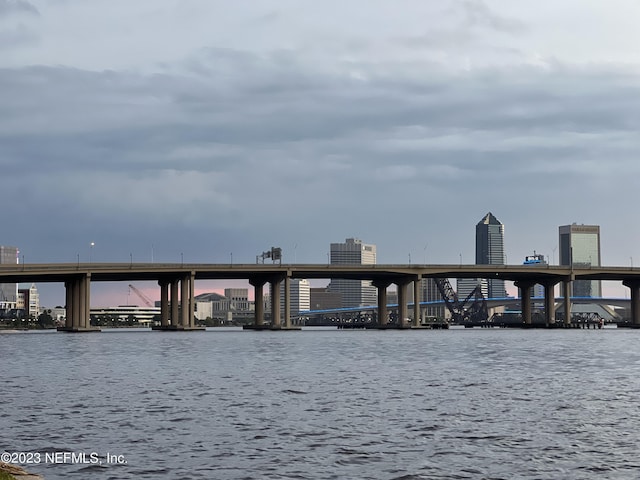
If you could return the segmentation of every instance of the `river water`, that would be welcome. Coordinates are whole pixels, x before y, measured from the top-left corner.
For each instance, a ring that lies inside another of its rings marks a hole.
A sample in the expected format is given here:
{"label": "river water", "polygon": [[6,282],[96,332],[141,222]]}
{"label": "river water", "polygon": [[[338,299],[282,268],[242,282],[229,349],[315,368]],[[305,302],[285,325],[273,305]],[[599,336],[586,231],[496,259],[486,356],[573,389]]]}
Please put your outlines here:
{"label": "river water", "polygon": [[356,331],[319,329],[287,332],[266,332],[214,329],[203,332],[162,332],[117,330],[86,334],[65,334],[56,332],[0,334],[1,413],[0,422],[0,451],[30,453],[26,468],[48,479],[452,479],[628,479],[640,476],[640,331],[616,329],[590,330],[539,330],[461,329],[425,331]]}

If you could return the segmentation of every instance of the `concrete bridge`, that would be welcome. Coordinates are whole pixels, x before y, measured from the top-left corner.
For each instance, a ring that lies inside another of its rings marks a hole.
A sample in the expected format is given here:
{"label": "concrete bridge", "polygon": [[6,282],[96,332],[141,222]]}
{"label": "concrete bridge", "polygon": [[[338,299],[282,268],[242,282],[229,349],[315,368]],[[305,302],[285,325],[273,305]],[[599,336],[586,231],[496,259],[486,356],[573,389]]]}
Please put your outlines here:
{"label": "concrete bridge", "polygon": [[[67,321],[61,331],[78,332],[99,330],[90,326],[89,318],[91,282],[106,281],[157,281],[160,287],[161,309],[161,325],[155,328],[162,330],[195,330],[194,317],[194,286],[196,280],[213,280],[238,279],[247,280],[255,289],[255,329],[292,329],[289,307],[289,283],[292,278],[309,279],[324,279],[337,278],[363,280],[371,280],[378,290],[378,310],[381,327],[387,318],[387,288],[392,284],[397,285],[399,318],[408,318],[408,287],[413,284],[415,298],[420,299],[420,281],[424,278],[483,278],[513,281],[521,289],[523,322],[531,325],[531,289],[536,283],[545,286],[545,309],[546,323],[551,326],[555,323],[554,300],[554,286],[562,282],[565,292],[570,292],[573,280],[599,280],[620,281],[630,289],[632,323],[640,328],[640,268],[626,267],[602,267],[574,268],[570,266],[533,265],[397,265],[393,264],[365,265],[298,264],[193,264],[125,263],[0,264],[0,283],[43,282],[64,282],[66,290]],[[264,323],[263,290],[266,283],[271,285],[274,298],[280,298],[280,292],[284,290],[284,312],[280,312],[280,302],[272,302],[271,312],[272,324],[266,327]],[[412,327],[419,327],[419,302],[415,302],[416,308]],[[564,312],[571,312],[570,295],[564,294]],[[284,326],[280,314],[284,313]]]}

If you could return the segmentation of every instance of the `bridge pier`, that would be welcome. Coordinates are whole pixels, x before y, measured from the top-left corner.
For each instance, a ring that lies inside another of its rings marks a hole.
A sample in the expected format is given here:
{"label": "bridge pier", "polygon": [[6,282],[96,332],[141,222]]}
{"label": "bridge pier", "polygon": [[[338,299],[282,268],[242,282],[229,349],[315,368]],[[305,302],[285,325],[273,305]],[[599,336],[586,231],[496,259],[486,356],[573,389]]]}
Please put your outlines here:
{"label": "bridge pier", "polygon": [[264,325],[264,294],[263,289],[267,279],[261,278],[253,278],[248,281],[254,288],[254,323],[253,325],[254,329],[261,329]]}
{"label": "bridge pier", "polygon": [[290,296],[291,293],[290,288],[290,276],[286,275],[284,278],[284,318],[285,322],[284,329],[292,329],[291,321]]}
{"label": "bridge pier", "polygon": [[160,326],[153,326],[151,330],[166,331],[188,331],[205,330],[205,327],[199,327],[195,325],[194,314],[194,302],[195,274],[192,272],[179,278],[174,278],[170,280],[160,280],[159,283],[161,291],[161,322]]}
{"label": "bridge pier", "polygon": [[[301,330],[301,327],[291,325],[290,305],[290,277],[288,272],[283,275],[254,277],[249,279],[249,283],[254,286],[255,309],[253,325],[244,325],[242,329],[251,330]],[[270,283],[271,287],[271,324],[264,324],[264,295],[263,291],[265,283]],[[280,302],[280,296],[284,282],[284,312],[285,322],[283,327],[281,316],[282,312]]]}
{"label": "bridge pier", "polygon": [[521,305],[521,313],[523,325],[527,327],[531,326],[532,321],[531,296],[531,290],[535,282],[529,281],[518,281],[514,283],[520,289]]}
{"label": "bridge pier", "polygon": [[563,296],[564,310],[564,324],[565,328],[571,327],[571,297],[572,283],[568,280],[563,280],[563,290],[564,298]]}
{"label": "bridge pier", "polygon": [[419,274],[413,283],[414,291],[413,297],[414,299],[414,316],[412,324],[412,328],[419,328],[421,325],[421,319],[420,296],[422,276]]}
{"label": "bridge pier", "polygon": [[159,284],[161,292],[161,325],[165,330],[169,325],[170,320],[169,299],[169,281],[165,280],[159,280]]}
{"label": "bridge pier", "polygon": [[405,323],[405,321],[408,317],[408,286],[411,281],[406,279],[396,280],[398,299],[398,311],[397,328],[401,329],[409,327]]}
{"label": "bridge pier", "polygon": [[271,327],[274,329],[281,329],[281,310],[280,305],[281,283],[281,279],[276,279],[271,282]]}
{"label": "bridge pier", "polygon": [[632,324],[632,328],[640,328],[640,281],[636,280],[625,280],[622,284],[630,289],[630,299],[631,305],[630,305]]}
{"label": "bridge pier", "polygon": [[378,328],[387,328],[388,324],[387,294],[387,289],[391,283],[390,281],[386,280],[377,280],[372,282],[371,284],[377,288],[378,312],[377,311],[378,319],[377,324]]}
{"label": "bridge pier", "polygon": [[59,331],[76,333],[89,332],[99,332],[100,328],[91,326],[90,321],[90,281],[91,275],[88,273],[84,275],[75,277],[65,282],[66,294],[66,313],[65,326],[56,328]]}
{"label": "bridge pier", "polygon": [[543,283],[544,289],[544,298],[545,324],[550,327],[555,326],[555,299],[554,290],[556,283],[552,281],[547,281]]}

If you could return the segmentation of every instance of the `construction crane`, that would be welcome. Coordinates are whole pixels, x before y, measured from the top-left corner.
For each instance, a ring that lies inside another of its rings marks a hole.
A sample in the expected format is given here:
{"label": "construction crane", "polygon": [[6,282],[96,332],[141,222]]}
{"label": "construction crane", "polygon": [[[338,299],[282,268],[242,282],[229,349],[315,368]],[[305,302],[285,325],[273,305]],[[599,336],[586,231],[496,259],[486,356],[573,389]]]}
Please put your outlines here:
{"label": "construction crane", "polygon": [[154,302],[153,302],[143,293],[135,287],[133,285],[129,284],[128,286],[144,303],[147,307],[155,307]]}
{"label": "construction crane", "polygon": [[[486,301],[479,285],[461,302],[459,298],[447,278],[433,278],[444,302],[451,314],[454,322],[467,326],[471,326],[485,322],[488,318],[488,310]],[[473,302],[467,307],[472,298]]]}

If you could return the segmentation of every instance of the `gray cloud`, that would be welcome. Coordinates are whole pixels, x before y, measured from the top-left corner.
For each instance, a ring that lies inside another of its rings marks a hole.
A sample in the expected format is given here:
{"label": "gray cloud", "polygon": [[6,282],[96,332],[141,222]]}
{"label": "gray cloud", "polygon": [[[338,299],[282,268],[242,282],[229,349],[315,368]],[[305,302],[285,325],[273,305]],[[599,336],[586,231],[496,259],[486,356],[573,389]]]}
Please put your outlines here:
{"label": "gray cloud", "polygon": [[488,28],[497,32],[512,34],[522,33],[527,30],[526,24],[521,20],[500,15],[494,11],[482,0],[459,0],[457,5],[464,17],[464,23],[469,27]]}
{"label": "gray cloud", "polygon": [[20,24],[14,27],[5,27],[0,29],[0,50],[7,49],[28,45],[32,45],[37,44],[40,40],[39,36],[35,31],[22,24]]}
{"label": "gray cloud", "polygon": [[[455,80],[444,75],[419,84],[410,78],[370,75],[364,83],[320,71],[303,75],[273,59],[251,60],[228,53],[205,60],[213,66],[223,64],[224,75],[204,73],[190,76],[143,76],[114,72],[95,73],[61,68],[39,68],[4,71],[1,81],[3,96],[2,156],[5,170],[17,178],[37,163],[42,174],[40,186],[54,192],[67,210],[88,208],[106,220],[139,216],[152,223],[166,216],[194,226],[206,211],[215,216],[219,225],[231,226],[245,215],[245,224],[262,223],[266,220],[250,211],[258,197],[269,197],[278,208],[292,209],[287,193],[308,197],[300,211],[340,205],[349,192],[364,192],[377,185],[390,193],[369,201],[384,202],[409,183],[435,189],[456,188],[457,184],[487,180],[496,175],[507,181],[525,178],[542,180],[554,171],[574,176],[608,174],[584,167],[585,157],[607,156],[609,166],[619,163],[637,172],[629,157],[637,146],[634,133],[638,123],[635,86],[620,72],[618,89],[610,90],[611,79],[594,72],[532,69],[476,72]],[[571,91],[571,84],[582,84],[582,92]]]}
{"label": "gray cloud", "polygon": [[0,0],[0,18],[13,14],[25,14],[39,16],[40,14],[39,10],[30,2],[26,0]]}

